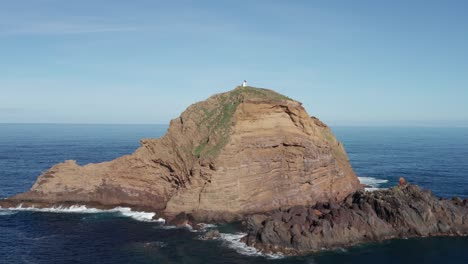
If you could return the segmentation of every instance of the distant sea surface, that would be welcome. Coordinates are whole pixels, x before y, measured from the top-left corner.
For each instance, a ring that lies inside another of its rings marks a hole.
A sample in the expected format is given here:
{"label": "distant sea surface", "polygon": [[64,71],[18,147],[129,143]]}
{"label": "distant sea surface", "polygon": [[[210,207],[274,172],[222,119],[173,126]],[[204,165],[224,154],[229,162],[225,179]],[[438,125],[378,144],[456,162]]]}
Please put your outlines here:
{"label": "distant sea surface", "polygon": [[[264,256],[239,242],[241,236],[239,224],[220,225],[216,227],[222,232],[222,239],[211,241],[199,240],[203,233],[181,228],[168,228],[157,222],[148,222],[145,214],[140,212],[130,212],[124,208],[103,212],[77,206],[69,213],[8,210],[0,209],[0,263],[279,263],[315,263],[319,264],[334,263],[384,264],[389,263],[407,264],[424,263],[468,263],[468,238],[430,238],[386,241],[381,243],[360,245],[355,247],[297,257]],[[458,196],[468,199],[468,128],[353,127],[333,127],[334,133],[345,146],[354,169],[363,182],[375,188],[385,188],[395,185],[400,177],[404,177],[410,182],[432,190],[436,195],[444,197]],[[165,133],[167,126],[153,125],[78,125],[0,124],[0,199],[29,189],[41,173],[55,164],[70,159],[77,160],[79,164],[93,163],[111,160],[119,156],[132,153],[138,146],[140,138],[159,137]]]}

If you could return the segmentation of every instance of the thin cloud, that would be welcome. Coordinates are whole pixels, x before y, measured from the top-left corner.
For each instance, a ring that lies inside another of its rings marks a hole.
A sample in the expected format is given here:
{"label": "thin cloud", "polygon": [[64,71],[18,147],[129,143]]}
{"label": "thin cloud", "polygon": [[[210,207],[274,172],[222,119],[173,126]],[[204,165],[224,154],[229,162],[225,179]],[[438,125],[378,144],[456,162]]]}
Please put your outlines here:
{"label": "thin cloud", "polygon": [[84,18],[72,20],[55,20],[31,19],[24,21],[11,20],[3,21],[0,20],[0,35],[28,35],[32,34],[41,35],[49,35],[80,34],[104,33],[106,32],[128,32],[141,30],[142,28],[134,25],[126,24],[111,23],[107,21],[101,21],[96,19]]}
{"label": "thin cloud", "polygon": [[82,25],[63,23],[45,23],[41,24],[38,24],[22,26],[16,28],[0,29],[0,34],[5,35],[25,35],[32,34],[43,35],[41,34],[50,35],[55,34],[59,35],[70,34],[87,34],[94,33],[117,32],[125,32],[136,31],[140,30],[136,27],[126,26],[102,25]]}

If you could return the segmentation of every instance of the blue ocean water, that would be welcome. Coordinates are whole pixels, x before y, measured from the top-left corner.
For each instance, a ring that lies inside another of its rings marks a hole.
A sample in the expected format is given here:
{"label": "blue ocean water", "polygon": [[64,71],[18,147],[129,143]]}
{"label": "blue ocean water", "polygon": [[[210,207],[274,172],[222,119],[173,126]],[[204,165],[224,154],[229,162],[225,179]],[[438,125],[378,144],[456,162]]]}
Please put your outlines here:
{"label": "blue ocean water", "polygon": [[[468,263],[468,238],[435,238],[395,240],[298,257],[270,258],[253,253],[235,241],[239,230],[238,224],[217,226],[224,235],[225,240],[205,241],[199,239],[201,234],[187,229],[168,229],[160,224],[152,222],[141,222],[117,212],[105,213],[56,213],[27,211],[23,212],[0,210],[0,263],[279,263],[380,263]],[[430,189],[437,195],[447,197],[455,195],[468,198],[468,128],[440,128],[334,127],[334,132],[344,144],[356,173],[366,182],[377,187],[387,187],[395,185],[401,175],[409,181]],[[168,126],[148,125],[40,125],[0,124],[0,199],[29,189],[39,174],[53,165],[67,159],[75,159],[81,164],[105,161],[133,152],[138,146],[141,138],[162,136]]]}

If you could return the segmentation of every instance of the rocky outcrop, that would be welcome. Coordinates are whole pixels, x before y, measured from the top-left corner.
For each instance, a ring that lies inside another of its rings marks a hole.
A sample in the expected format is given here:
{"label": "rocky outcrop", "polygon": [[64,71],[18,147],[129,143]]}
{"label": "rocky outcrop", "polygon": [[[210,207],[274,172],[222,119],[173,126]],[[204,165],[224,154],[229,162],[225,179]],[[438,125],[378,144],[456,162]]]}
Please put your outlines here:
{"label": "rocky outcrop", "polygon": [[258,214],[248,217],[245,222],[249,233],[244,239],[247,244],[255,247],[265,252],[280,252],[288,254],[303,254],[320,250],[344,247],[359,243],[371,242],[394,238],[437,236],[468,235],[468,201],[455,198],[451,200],[439,199],[426,190],[421,190],[417,185],[409,185],[402,178],[400,185],[391,189],[372,192],[365,192],[359,191],[346,197],[342,203],[333,202],[319,203],[313,206],[298,206],[287,209],[273,211],[267,214]]}
{"label": "rocky outcrop", "polygon": [[208,231],[202,236],[203,241],[204,240],[212,240],[220,237],[221,234],[220,233],[217,229],[212,229]]}
{"label": "rocky outcrop", "polygon": [[311,204],[333,200],[341,200],[361,187],[350,165],[343,147],[335,138],[328,127],[316,118],[310,117],[300,103],[270,90],[247,87],[239,87],[229,92],[215,95],[205,101],[192,105],[177,118],[172,121],[166,135],[158,139],[143,139],[140,147],[133,154],[124,156],[112,161],[81,166],[74,161],[67,161],[54,166],[40,176],[30,191],[10,198],[7,203],[26,202],[40,204],[78,203],[82,204],[95,203],[105,206],[122,205],[160,211],[169,216],[185,212],[205,221],[238,219],[243,215],[272,210],[276,208]]}

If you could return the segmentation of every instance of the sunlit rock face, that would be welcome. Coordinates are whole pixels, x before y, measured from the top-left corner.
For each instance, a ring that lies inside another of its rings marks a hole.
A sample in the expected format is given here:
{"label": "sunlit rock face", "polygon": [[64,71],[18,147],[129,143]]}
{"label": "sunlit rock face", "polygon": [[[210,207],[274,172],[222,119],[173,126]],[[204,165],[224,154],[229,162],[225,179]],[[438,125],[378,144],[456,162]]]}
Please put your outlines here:
{"label": "sunlit rock face", "polygon": [[73,161],[57,164],[40,176],[30,191],[11,197],[9,201],[25,201],[49,204],[72,203],[95,203],[108,206],[123,205],[157,210],[172,216],[182,212],[191,213],[213,220],[220,219],[229,220],[248,214],[268,211],[282,207],[313,204],[330,200],[337,201],[361,188],[359,182],[350,165],[343,147],[336,139],[328,127],[316,118],[310,117],[300,103],[270,90],[250,87],[239,87],[231,91],[213,96],[204,101],[192,105],[177,118],[171,121],[167,134],[158,139],[143,139],[140,147],[133,153],[108,162],[80,166]]}

